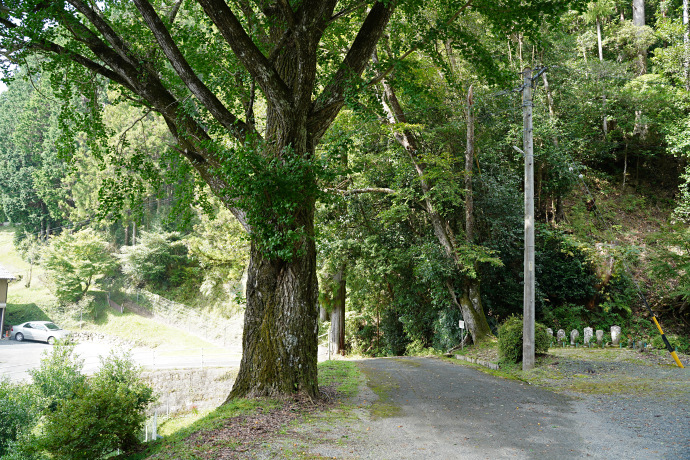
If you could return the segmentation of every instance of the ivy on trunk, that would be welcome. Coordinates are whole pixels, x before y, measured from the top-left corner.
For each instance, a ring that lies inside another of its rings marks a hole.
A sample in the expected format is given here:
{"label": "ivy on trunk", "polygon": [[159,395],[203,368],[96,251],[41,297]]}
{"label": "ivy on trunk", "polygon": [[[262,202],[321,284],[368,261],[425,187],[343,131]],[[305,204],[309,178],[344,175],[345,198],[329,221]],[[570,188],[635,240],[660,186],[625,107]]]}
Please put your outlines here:
{"label": "ivy on trunk", "polygon": [[[124,97],[161,114],[177,142],[173,149],[186,158],[203,182],[225,203],[252,237],[241,369],[230,397],[267,396],[298,391],[313,395],[317,394],[317,284],[315,260],[314,215],[318,167],[313,159],[316,146],[345,103],[345,92],[361,75],[394,10],[396,1],[384,1],[336,12],[337,0],[308,0],[291,5],[288,1],[227,3],[223,0],[198,0],[198,4],[175,2],[158,7],[146,0],[93,2],[72,1],[10,3],[0,11],[0,49],[14,61],[32,53],[45,56],[47,65],[63,68],[72,79],[61,82],[65,99],[71,98],[70,84],[84,93],[96,74],[118,85]],[[348,24],[348,32],[331,32],[331,37],[349,37],[350,43],[340,62],[322,62],[322,42],[327,29],[341,20]],[[90,135],[93,150],[107,156],[97,100],[92,102],[91,114],[77,127]],[[258,97],[265,103],[265,130],[256,128],[254,109]],[[140,158],[142,169],[153,160]]]}

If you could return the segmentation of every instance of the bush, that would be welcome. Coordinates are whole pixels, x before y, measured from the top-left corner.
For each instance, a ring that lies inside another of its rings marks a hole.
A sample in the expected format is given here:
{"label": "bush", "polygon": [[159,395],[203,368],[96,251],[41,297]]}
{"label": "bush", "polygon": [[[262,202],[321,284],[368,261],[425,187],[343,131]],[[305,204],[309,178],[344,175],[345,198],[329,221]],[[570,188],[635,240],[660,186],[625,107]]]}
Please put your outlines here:
{"label": "bush", "polygon": [[441,350],[448,350],[460,344],[462,336],[461,330],[458,326],[458,320],[462,319],[462,314],[460,310],[455,308],[449,308],[438,312],[438,318],[434,325],[435,330],[434,339],[434,348]]}
{"label": "bush", "polygon": [[55,345],[53,353],[43,358],[40,368],[31,372],[34,382],[37,405],[42,417],[41,430],[30,433],[36,425],[36,419],[27,425],[25,436],[20,436],[17,442],[10,446],[9,458],[43,458],[47,454],[54,459],[101,459],[118,449],[128,452],[140,443],[138,437],[145,421],[145,410],[154,399],[152,389],[141,381],[139,368],[135,366],[129,355],[120,356],[113,354],[101,360],[101,367],[93,377],[89,378],[81,374],[82,362],[73,355],[74,347],[69,345]]}
{"label": "bush", "polygon": [[[523,336],[523,321],[521,316],[511,316],[499,327],[498,332],[499,355],[502,361],[516,363],[521,362],[522,358]],[[535,353],[546,353],[550,345],[551,339],[547,332],[547,327],[540,323],[535,323]]]}
{"label": "bush", "polygon": [[[687,338],[671,334],[666,336],[672,347],[682,353],[688,353],[690,350],[690,342]],[[666,346],[660,334],[655,334],[651,341],[653,347],[659,349],[666,349]]]}
{"label": "bush", "polygon": [[542,314],[538,316],[540,320],[549,325],[555,330],[562,329],[568,332],[574,329],[582,330],[583,328],[588,326],[590,313],[583,305],[568,303],[551,306],[542,310]]}
{"label": "bush", "polygon": [[83,361],[74,355],[75,345],[57,343],[52,349],[52,353],[44,352],[39,368],[28,371],[33,380],[33,384],[41,401],[39,403],[44,410],[55,410],[59,401],[72,399],[76,388],[83,384],[86,378],[81,372],[83,367]]}
{"label": "bush", "polygon": [[0,380],[0,422],[0,458],[7,453],[12,443],[18,440],[22,433],[32,428],[35,424],[38,418],[38,411],[36,405],[36,396],[30,386],[13,384],[4,378]]}
{"label": "bush", "polygon": [[346,349],[350,352],[357,354],[376,356],[378,352],[379,339],[377,336],[377,330],[374,319],[368,315],[350,311],[346,312],[345,331]]}
{"label": "bush", "polygon": [[145,410],[153,398],[153,390],[140,380],[140,372],[128,356],[120,357],[113,354],[102,360],[101,368],[92,379],[84,381],[75,390],[73,399],[60,401],[55,410],[46,413],[42,436],[37,441],[37,446],[59,459],[98,459],[118,449],[129,451],[140,443],[138,437],[145,421]]}

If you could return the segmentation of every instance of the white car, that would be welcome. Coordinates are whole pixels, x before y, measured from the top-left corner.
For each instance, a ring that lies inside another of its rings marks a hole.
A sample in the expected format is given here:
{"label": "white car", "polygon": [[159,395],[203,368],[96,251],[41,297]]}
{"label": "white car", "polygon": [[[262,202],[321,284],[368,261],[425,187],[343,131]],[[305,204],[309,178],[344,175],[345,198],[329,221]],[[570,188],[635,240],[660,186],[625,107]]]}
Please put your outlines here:
{"label": "white car", "polygon": [[60,327],[49,321],[31,321],[16,326],[12,326],[10,330],[10,338],[18,341],[29,340],[44,341],[52,345],[56,339],[62,339],[68,336],[71,332],[61,329]]}

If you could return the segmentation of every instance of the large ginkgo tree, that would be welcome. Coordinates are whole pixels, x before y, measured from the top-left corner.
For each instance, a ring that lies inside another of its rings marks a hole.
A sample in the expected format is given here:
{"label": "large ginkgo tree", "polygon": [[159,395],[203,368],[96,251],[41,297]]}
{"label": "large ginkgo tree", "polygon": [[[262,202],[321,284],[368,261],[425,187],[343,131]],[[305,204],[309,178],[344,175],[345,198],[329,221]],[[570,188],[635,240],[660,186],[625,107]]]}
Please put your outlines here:
{"label": "large ginkgo tree", "polygon": [[[313,395],[317,394],[317,289],[314,214],[321,174],[328,169],[314,156],[320,140],[346,103],[356,104],[358,93],[381,80],[361,78],[383,34],[396,34],[393,23],[423,17],[416,13],[435,9],[438,20],[413,25],[418,32],[416,43],[407,42],[412,50],[454,31],[450,27],[464,12],[475,9],[503,28],[535,27],[540,16],[564,8],[569,2],[553,0],[460,1],[260,0],[0,0],[0,52],[6,72],[11,72],[10,62],[21,64],[29,54],[39,54],[45,70],[49,70],[55,92],[67,102],[79,92],[91,101],[91,111],[64,112],[62,149],[69,152],[69,132],[86,131],[93,155],[105,158],[116,153],[107,151],[100,115],[102,91],[96,90],[105,80],[120,87],[121,98],[162,116],[176,141],[172,148],[187,160],[178,167],[191,169],[223,201],[252,236],[241,368],[229,397],[273,395],[298,391]],[[469,50],[469,32],[456,29],[461,34],[452,42],[460,49]],[[149,171],[144,151],[129,163]],[[381,78],[393,68],[393,61],[377,64]],[[110,193],[124,182],[110,181]],[[405,50],[393,54],[405,58]]]}

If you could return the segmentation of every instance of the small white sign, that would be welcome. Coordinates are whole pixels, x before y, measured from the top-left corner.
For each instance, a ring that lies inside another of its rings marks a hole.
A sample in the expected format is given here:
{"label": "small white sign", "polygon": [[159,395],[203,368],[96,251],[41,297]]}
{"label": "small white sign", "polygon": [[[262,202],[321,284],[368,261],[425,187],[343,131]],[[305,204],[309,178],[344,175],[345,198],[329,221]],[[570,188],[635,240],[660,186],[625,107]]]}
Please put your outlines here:
{"label": "small white sign", "polygon": [[459,328],[461,329],[465,329],[465,322],[463,320],[459,320]]}

